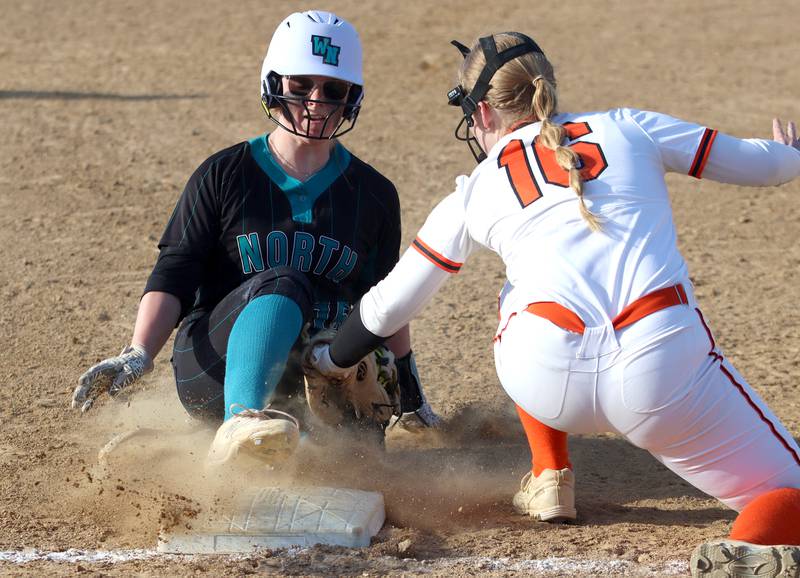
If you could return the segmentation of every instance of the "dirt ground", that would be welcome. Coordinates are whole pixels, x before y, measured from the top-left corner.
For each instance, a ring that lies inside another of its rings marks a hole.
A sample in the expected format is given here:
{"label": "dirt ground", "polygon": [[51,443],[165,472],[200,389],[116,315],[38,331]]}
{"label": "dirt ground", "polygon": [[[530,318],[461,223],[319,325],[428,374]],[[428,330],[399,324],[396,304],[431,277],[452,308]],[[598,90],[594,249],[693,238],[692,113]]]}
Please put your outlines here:
{"label": "dirt ground", "polygon": [[[69,409],[70,394],[80,372],[128,343],[140,293],[156,255],[156,241],[188,176],[208,154],[272,128],[259,109],[258,75],[270,33],[287,13],[310,6],[287,1],[89,1],[0,0],[0,128],[0,516],[0,550],[38,551],[153,549],[163,520],[192,514],[208,491],[195,472],[210,435],[190,431],[173,388],[167,353],[129,405],[103,402],[85,417]],[[0,563],[0,574],[206,575],[263,573],[323,575],[403,573],[444,575],[529,574],[535,570],[518,561],[551,558],[607,561],[621,573],[658,573],[687,557],[696,543],[726,534],[734,514],[672,475],[646,454],[611,436],[575,437],[570,442],[578,483],[579,524],[567,526],[538,525],[514,515],[509,501],[529,463],[526,445],[495,374],[491,351],[497,293],[504,275],[498,258],[479,252],[412,325],[414,348],[430,400],[450,424],[444,434],[419,437],[391,433],[383,460],[340,454],[305,455],[290,474],[299,480],[383,490],[387,503],[388,524],[369,549],[354,551],[325,548],[233,558],[144,557],[133,561]],[[364,42],[366,98],[356,129],[342,139],[345,145],[396,182],[402,199],[404,243],[410,241],[431,208],[474,163],[463,144],[451,137],[459,115],[445,103],[459,57],[449,40],[470,41],[485,32],[515,29],[534,35],[556,66],[564,111],[629,106],[662,111],[739,136],[769,137],[771,116],[800,117],[800,59],[795,2],[670,1],[542,2],[411,1],[393,3],[333,0],[323,6],[354,22]],[[800,432],[800,315],[797,311],[799,182],[775,189],[745,189],[677,176],[669,178],[681,248],[689,262],[700,302],[722,347],[796,437]],[[114,434],[135,426],[165,428],[173,432],[133,442],[111,476],[98,474],[97,452]],[[585,566],[540,571],[566,575],[600,573]]]}

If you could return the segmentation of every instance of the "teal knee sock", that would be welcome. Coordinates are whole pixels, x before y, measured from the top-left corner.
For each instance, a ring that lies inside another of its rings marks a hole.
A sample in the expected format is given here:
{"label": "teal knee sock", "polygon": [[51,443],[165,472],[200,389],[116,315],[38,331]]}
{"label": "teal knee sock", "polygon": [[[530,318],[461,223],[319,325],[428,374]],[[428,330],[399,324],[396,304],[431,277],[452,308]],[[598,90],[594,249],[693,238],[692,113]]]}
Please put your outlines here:
{"label": "teal knee sock", "polygon": [[302,314],[298,305],[288,297],[272,294],[258,297],[245,306],[234,324],[228,341],[224,390],[226,420],[231,417],[230,406],[235,403],[251,409],[261,409],[267,405],[283,373],[291,349],[300,333],[303,323]]}

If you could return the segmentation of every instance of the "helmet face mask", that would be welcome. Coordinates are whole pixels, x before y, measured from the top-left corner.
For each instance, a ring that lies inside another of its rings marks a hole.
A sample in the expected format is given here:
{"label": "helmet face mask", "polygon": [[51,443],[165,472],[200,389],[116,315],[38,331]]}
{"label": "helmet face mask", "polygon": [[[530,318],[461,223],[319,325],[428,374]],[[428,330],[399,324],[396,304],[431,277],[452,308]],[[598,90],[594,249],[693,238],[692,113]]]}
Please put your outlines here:
{"label": "helmet face mask", "polygon": [[[352,104],[360,92],[360,87],[351,86],[345,100],[316,99],[292,94],[283,94],[281,77],[277,75],[277,86],[281,88],[279,93],[272,92],[265,80],[263,91],[262,106],[269,119],[285,130],[302,137],[318,140],[326,140],[335,138],[349,132],[354,127],[361,104]],[[312,120],[323,120],[322,126],[317,128],[312,127]],[[315,110],[311,111],[312,104]],[[298,113],[301,118],[297,119]],[[335,126],[333,130],[328,129]]]}
{"label": "helmet face mask", "polygon": [[[478,103],[484,99],[491,87],[490,82],[496,71],[509,61],[528,53],[543,53],[537,44],[528,36],[515,32],[507,32],[522,42],[499,53],[493,36],[487,36],[479,39],[479,44],[485,59],[485,63],[477,81],[470,91],[465,90],[460,84],[448,92],[448,104],[452,106],[459,106],[462,110],[463,116],[455,130],[455,136],[458,140],[466,142],[475,159],[479,163],[486,159],[486,154],[470,131],[474,124],[473,115],[478,107]],[[460,42],[454,40],[450,43],[457,48],[465,60],[472,51]]]}
{"label": "helmet face mask", "polygon": [[[363,97],[363,85],[360,40],[353,26],[331,13],[318,11],[291,14],[278,27],[274,34],[262,67],[261,84],[262,105],[268,117],[283,129],[306,138],[327,140],[343,135],[354,127]],[[317,83],[307,77],[325,77],[325,81]],[[319,88],[316,98],[310,98],[315,84]],[[350,87],[342,98],[334,98],[341,95],[343,86]],[[287,81],[288,90],[284,90],[284,77]],[[293,84],[297,93],[290,92]]]}
{"label": "helmet face mask", "polygon": [[[486,154],[470,130],[474,125],[474,120],[472,116],[479,106],[473,99],[471,95],[467,94],[460,84],[448,92],[448,104],[452,106],[458,106],[462,108],[463,115],[454,132],[455,138],[460,141],[466,142],[476,162],[480,163],[486,158]],[[453,41],[454,44],[462,46],[457,41]]]}

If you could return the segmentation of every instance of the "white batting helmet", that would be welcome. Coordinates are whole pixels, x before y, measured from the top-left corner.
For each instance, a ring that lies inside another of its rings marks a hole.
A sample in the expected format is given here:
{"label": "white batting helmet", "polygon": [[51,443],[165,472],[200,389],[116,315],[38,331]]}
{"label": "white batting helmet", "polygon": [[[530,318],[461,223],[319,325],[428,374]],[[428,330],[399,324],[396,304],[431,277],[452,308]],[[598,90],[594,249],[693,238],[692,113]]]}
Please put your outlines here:
{"label": "white batting helmet", "polygon": [[282,21],[274,33],[264,60],[262,70],[262,80],[266,79],[270,71],[282,75],[315,75],[326,76],[343,80],[359,86],[363,85],[362,68],[362,50],[359,37],[355,29],[351,24],[332,13],[320,11],[295,12]]}
{"label": "white batting helmet", "polygon": [[[347,130],[351,129],[357,115],[363,95],[362,54],[361,42],[355,28],[348,22],[329,12],[321,11],[295,12],[283,20],[274,33],[262,66],[261,77],[261,98],[267,113],[275,122],[298,134],[302,134],[282,124],[270,114],[268,109],[278,106],[284,106],[292,98],[283,95],[281,77],[315,75],[328,77],[344,81],[352,85],[344,105],[343,118],[351,122]],[[347,131],[337,132],[335,136]]]}

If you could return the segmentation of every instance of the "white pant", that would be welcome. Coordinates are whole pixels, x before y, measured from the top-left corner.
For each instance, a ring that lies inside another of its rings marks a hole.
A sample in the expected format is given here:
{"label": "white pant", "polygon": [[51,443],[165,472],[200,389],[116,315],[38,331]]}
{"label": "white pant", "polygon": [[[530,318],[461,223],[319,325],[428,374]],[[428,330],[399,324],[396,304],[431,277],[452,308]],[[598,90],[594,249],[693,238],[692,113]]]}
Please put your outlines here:
{"label": "white pant", "polygon": [[720,354],[700,313],[690,297],[691,305],[677,305],[658,311],[617,332],[611,327],[587,328],[583,335],[569,332],[538,316],[524,312],[513,317],[495,345],[495,359],[499,378],[508,395],[530,415],[553,428],[570,433],[616,432],[640,448],[647,450],[671,470],[702,491],[713,496],[737,511],[764,492],[783,487],[800,487],[800,449],[776,417],[739,374]]}

